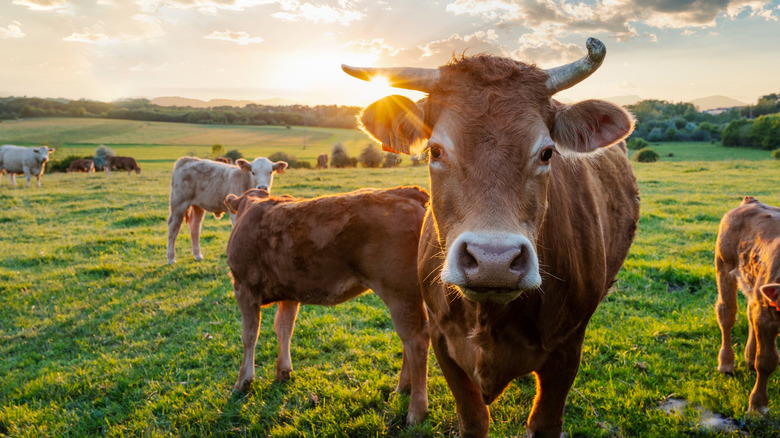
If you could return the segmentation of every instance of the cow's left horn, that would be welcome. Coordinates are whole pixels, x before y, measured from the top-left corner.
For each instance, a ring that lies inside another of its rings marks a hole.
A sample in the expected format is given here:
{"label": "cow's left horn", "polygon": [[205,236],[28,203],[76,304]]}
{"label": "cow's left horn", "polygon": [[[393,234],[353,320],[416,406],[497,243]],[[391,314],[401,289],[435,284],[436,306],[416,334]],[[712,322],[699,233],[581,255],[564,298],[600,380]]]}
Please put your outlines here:
{"label": "cow's left horn", "polygon": [[430,92],[435,86],[439,79],[440,74],[438,69],[413,68],[409,67],[391,68],[370,68],[354,67],[342,64],[342,70],[348,74],[359,79],[369,81],[375,77],[382,76],[388,80],[389,85],[393,87],[426,92]]}
{"label": "cow's left horn", "polygon": [[587,39],[586,46],[589,52],[586,56],[572,63],[546,70],[549,76],[546,85],[551,95],[571,87],[582,81],[598,69],[604,60],[606,53],[605,45],[599,40],[591,37]]}

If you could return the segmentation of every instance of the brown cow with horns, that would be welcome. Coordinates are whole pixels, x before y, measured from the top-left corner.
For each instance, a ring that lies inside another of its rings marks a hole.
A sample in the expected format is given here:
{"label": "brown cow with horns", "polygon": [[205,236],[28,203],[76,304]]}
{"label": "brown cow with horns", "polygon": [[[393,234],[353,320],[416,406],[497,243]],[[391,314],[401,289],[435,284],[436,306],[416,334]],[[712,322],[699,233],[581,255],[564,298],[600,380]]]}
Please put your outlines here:
{"label": "brown cow with horns", "polygon": [[623,142],[633,129],[633,119],[624,109],[596,99],[565,106],[551,96],[582,81],[600,66],[607,50],[599,40],[589,38],[587,56],[575,62],[548,70],[512,60],[484,55],[459,59],[437,69],[341,67],[350,75],[366,80],[383,74],[393,86],[427,92],[428,96],[416,103],[402,96],[388,96],[364,109],[361,119],[364,129],[382,143],[385,150],[409,154],[428,146],[431,200],[423,227],[418,256],[418,271],[431,323],[431,338],[440,367],[455,398],[461,436],[485,437],[489,428],[488,407],[515,378],[532,373],[537,377],[537,392],[527,426],[528,436],[560,436],[566,399],[578,370],[587,323],[615,280],[633,240],[639,216],[639,194]]}

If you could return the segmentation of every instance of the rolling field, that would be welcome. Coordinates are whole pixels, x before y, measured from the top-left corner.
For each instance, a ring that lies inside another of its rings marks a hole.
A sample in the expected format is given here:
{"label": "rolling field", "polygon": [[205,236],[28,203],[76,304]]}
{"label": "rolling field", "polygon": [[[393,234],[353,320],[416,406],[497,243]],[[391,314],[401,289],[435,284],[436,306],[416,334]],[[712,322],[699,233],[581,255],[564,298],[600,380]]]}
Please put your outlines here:
{"label": "rolling field", "polygon": [[[75,119],[49,119],[0,124],[1,143],[55,142],[54,160],[65,150],[92,152],[100,142],[137,157],[145,170],[140,174],[44,174],[41,188],[12,188],[6,176],[0,182],[0,401],[0,436],[271,436],[275,437],[388,436],[411,437],[458,436],[454,402],[431,352],[429,383],[430,412],[422,425],[404,426],[408,396],[393,393],[401,363],[401,347],[383,303],[371,293],[337,307],[302,306],[292,343],[293,379],[285,384],[273,381],[277,347],[273,327],[274,307],[264,308],[256,354],[257,378],[249,395],[231,396],[242,354],[240,317],[233,295],[224,251],[230,231],[228,219],[205,218],[201,240],[205,261],[192,261],[188,232],[182,230],[177,243],[177,265],[167,266],[165,256],[167,208],[172,161],[191,150],[204,157],[214,142],[240,149],[248,158],[290,148],[299,159],[329,151],[340,140],[356,155],[368,141],[361,132],[307,128],[307,135],[323,135],[304,152],[294,136],[304,128],[224,127],[160,124],[146,126],[161,132],[147,137],[141,122],[107,121],[118,126],[82,126],[81,133],[67,134],[69,127],[92,121]],[[564,429],[569,437],[779,436],[780,424],[780,370],[770,380],[770,416],[746,415],[748,395],[755,380],[741,354],[748,334],[742,297],[734,334],[737,356],[735,377],[723,377],[716,370],[720,336],[715,315],[714,245],[720,217],[749,194],[768,204],[780,205],[777,174],[780,163],[766,153],[695,143],[677,143],[658,147],[662,162],[634,165],[643,201],[638,235],[616,285],[589,324],[580,371],[568,398]],[[427,185],[427,168],[408,166],[408,159],[397,169],[289,170],[275,178],[273,193],[305,197],[342,192],[366,186]],[[491,436],[522,435],[534,394],[534,378],[517,379],[491,407]],[[709,431],[701,426],[698,406],[729,418],[735,432]],[[667,415],[658,405],[672,397],[691,402],[679,415]],[[29,131],[19,125],[38,123]]]}

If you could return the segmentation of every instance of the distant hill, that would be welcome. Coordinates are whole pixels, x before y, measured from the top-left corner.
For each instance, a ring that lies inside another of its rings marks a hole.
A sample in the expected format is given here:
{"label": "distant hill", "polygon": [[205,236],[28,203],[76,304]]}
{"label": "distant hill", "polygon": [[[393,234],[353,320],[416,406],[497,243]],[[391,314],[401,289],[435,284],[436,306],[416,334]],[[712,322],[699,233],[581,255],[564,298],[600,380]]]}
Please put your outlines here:
{"label": "distant hill", "polygon": [[208,101],[204,101],[199,99],[194,99],[175,96],[167,96],[165,97],[159,97],[151,99],[150,103],[161,106],[177,106],[182,107],[205,108],[224,106],[237,107],[244,107],[249,104],[254,104],[270,106],[281,106],[294,105],[297,103],[289,99],[277,98],[256,101],[250,100],[214,99]]}
{"label": "distant hill", "polygon": [[640,96],[634,95],[627,95],[625,96],[617,96],[604,98],[603,100],[610,102],[617,105],[622,106],[631,105],[643,100]]}
{"label": "distant hill", "polygon": [[720,108],[726,108],[747,106],[747,104],[732,98],[720,95],[716,95],[692,100],[691,103],[701,111],[705,111]]}

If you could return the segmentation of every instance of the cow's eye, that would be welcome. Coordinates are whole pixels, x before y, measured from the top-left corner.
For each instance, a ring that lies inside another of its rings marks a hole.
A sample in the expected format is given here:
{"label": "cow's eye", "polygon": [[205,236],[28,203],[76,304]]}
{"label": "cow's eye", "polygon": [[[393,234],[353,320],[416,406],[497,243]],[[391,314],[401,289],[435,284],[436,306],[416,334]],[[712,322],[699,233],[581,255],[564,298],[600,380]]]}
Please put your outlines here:
{"label": "cow's eye", "polygon": [[540,155],[540,160],[542,164],[545,164],[550,163],[549,162],[552,157],[554,153],[554,148],[552,147],[548,147],[544,149],[543,149]]}
{"label": "cow's eye", "polygon": [[430,155],[431,159],[436,160],[440,159],[443,156],[444,152],[443,148],[438,144],[434,143],[429,145]]}

